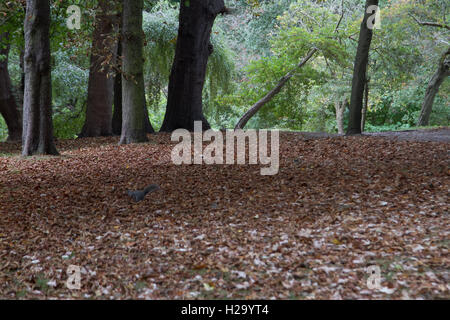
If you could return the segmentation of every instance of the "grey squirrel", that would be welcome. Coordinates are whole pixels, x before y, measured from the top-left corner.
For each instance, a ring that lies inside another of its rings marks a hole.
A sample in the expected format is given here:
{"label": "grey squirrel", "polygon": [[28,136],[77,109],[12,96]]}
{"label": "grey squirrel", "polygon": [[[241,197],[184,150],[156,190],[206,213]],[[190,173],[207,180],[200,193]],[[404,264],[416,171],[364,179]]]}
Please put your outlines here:
{"label": "grey squirrel", "polygon": [[135,190],[137,191],[128,190],[127,193],[135,202],[139,202],[143,200],[145,196],[149,193],[157,190],[161,188],[159,186],[155,184],[152,184],[148,186],[143,190]]}

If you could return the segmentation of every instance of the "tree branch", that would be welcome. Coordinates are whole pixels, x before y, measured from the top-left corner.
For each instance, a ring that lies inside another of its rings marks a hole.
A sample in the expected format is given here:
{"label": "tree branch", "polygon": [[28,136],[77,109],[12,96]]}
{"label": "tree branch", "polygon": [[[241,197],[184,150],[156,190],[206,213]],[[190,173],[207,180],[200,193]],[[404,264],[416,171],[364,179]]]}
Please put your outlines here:
{"label": "tree branch", "polygon": [[344,16],[344,9],[343,7],[344,1],[342,0],[341,5],[341,13],[340,18],[335,28],[334,32],[337,32],[340,25]]}
{"label": "tree branch", "polygon": [[296,70],[304,66],[313,56],[318,50],[317,48],[312,48],[308,53],[306,57],[292,70],[282,77],[276,87],[273,89],[265,96],[253,105],[242,117],[235,126],[235,130],[243,128],[247,123],[257,112],[261,108],[267,103],[276,95],[279,93],[282,88],[287,82],[294,74]]}
{"label": "tree branch", "polygon": [[419,25],[426,26],[430,26],[440,28],[444,28],[448,30],[450,30],[450,26],[448,25],[435,22],[426,22],[418,20],[414,15],[410,14],[409,14]]}

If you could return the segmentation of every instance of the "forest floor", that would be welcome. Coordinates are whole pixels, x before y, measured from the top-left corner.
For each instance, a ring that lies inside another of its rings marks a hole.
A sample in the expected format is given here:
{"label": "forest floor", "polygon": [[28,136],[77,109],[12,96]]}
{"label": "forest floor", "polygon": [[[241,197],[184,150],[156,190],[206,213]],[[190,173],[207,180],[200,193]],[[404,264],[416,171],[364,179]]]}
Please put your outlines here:
{"label": "forest floor", "polygon": [[[0,298],[117,299],[139,298],[166,299],[213,299],[222,298],[269,299],[450,299],[449,137],[447,128],[426,135],[445,137],[432,142],[404,140],[406,133],[343,137],[284,132],[280,134],[280,169],[276,176],[261,176],[259,165],[172,165],[170,154],[174,144],[168,134],[150,135],[148,143],[119,146],[117,137],[58,141],[57,146],[62,156],[21,158],[18,144],[0,143]],[[156,182],[162,188],[138,203],[133,203],[126,193],[128,189],[139,189]],[[66,286],[68,265],[76,265],[81,267],[81,290],[69,290]],[[381,282],[379,288],[368,288],[369,266],[380,267]]]}
{"label": "forest floor", "polygon": [[[409,130],[397,131],[392,131],[376,132],[364,133],[363,137],[364,136],[376,136],[388,138],[398,140],[413,141],[438,142],[450,142],[450,128],[444,128],[428,129]],[[332,134],[317,132],[303,132],[299,133],[306,139],[327,138],[336,137],[341,136],[337,134]]]}

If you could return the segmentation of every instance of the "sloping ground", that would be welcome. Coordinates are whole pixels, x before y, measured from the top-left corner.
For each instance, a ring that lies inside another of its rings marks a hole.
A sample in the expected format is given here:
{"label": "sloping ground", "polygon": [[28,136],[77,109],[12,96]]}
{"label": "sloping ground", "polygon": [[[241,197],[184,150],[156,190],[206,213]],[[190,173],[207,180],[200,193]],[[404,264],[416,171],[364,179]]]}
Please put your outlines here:
{"label": "sloping ground", "polygon": [[[400,141],[371,136],[310,139],[298,133],[282,133],[280,139],[280,172],[274,176],[261,176],[258,165],[173,165],[170,158],[172,147],[169,134],[150,135],[150,143],[118,147],[116,138],[88,139],[58,142],[61,157],[37,157],[24,160],[17,156],[19,145],[0,144],[0,163],[0,298],[146,298],[161,299],[174,298],[355,299],[449,298],[449,245],[450,241],[448,143]],[[148,196],[141,203],[133,203],[126,194],[126,189],[137,189],[151,183],[160,184],[161,190]],[[65,285],[68,265],[79,265],[82,269],[80,290],[68,290]],[[366,268],[373,265],[380,267],[382,285],[377,289],[368,289]]]}

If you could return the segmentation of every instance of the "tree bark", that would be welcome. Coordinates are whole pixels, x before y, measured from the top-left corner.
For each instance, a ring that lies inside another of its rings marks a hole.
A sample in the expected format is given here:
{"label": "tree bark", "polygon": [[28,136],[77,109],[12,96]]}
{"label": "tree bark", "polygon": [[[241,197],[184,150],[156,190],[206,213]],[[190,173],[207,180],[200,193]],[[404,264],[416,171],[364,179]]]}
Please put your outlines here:
{"label": "tree bark", "polygon": [[35,154],[50,154],[54,155],[58,154],[53,139],[52,111],[51,98],[51,76],[50,53],[49,26],[50,27],[50,0],[27,0],[26,15],[24,26],[25,30],[25,54],[24,58],[25,68],[25,82],[24,103],[23,126],[23,137],[22,156],[29,156]]}
{"label": "tree bark", "polygon": [[145,86],[144,84],[143,96],[144,94],[143,98],[144,104],[143,102],[144,114],[144,122],[145,132],[150,134],[155,132],[150,122],[149,117],[149,113],[146,102],[145,90]]}
{"label": "tree bark", "polygon": [[431,114],[434,101],[435,97],[438,92],[441,85],[448,76],[450,76],[450,47],[440,60],[438,69],[430,81],[427,88],[424,101],[422,105],[421,113],[417,125],[420,126],[427,126],[429,122],[429,118]]}
{"label": "tree bark", "polygon": [[364,102],[362,111],[361,128],[361,132],[365,132],[364,131],[366,120],[366,116],[368,107],[369,89],[369,85],[370,79],[368,78],[367,77],[364,89]]}
{"label": "tree bark", "polygon": [[19,66],[20,66],[21,74],[21,80],[19,88],[19,93],[18,91],[19,97],[19,104],[21,108],[22,111],[23,109],[23,104],[25,88],[25,76],[24,57],[25,53],[24,48],[20,51],[20,58],[19,56],[20,61]]}
{"label": "tree bark", "polygon": [[22,125],[16,101],[12,92],[12,88],[11,81],[8,69],[8,60],[10,48],[9,39],[9,33],[0,34],[0,56],[4,56],[4,59],[0,58],[0,113],[5,120],[8,130],[8,136],[7,141],[20,141],[22,137]]}
{"label": "tree bark", "polygon": [[112,131],[114,135],[121,135],[122,123],[122,81],[121,64],[122,48],[120,39],[118,43],[117,54],[117,59],[119,71],[115,76],[114,81],[114,108],[112,122]]}
{"label": "tree bark", "polygon": [[114,1],[106,0],[99,0],[96,17],[96,20],[91,51],[90,70],[88,88],[88,97],[85,122],[79,137],[86,137],[107,136],[112,135],[112,109],[113,99],[114,77],[111,76],[112,69],[111,64],[115,62],[117,41],[114,37],[114,32],[117,31],[117,20],[114,11]]}
{"label": "tree bark", "polygon": [[228,12],[224,4],[224,0],[191,0],[189,1],[181,1],[179,23],[178,35],[174,60],[169,81],[168,98],[166,112],[161,131],[170,132],[179,128],[183,128],[193,132],[194,126],[194,121],[202,121],[204,130],[211,128],[203,114],[202,95],[205,80],[208,58],[213,51],[213,47],[210,41],[211,31],[215,20],[218,14]]}
{"label": "tree bark", "polygon": [[294,74],[296,70],[304,66],[313,56],[317,51],[316,47],[309,51],[307,55],[294,69],[289,72],[283,77],[280,80],[275,88],[273,89],[265,96],[253,105],[241,118],[235,126],[235,130],[239,129],[243,129],[249,120],[267,103],[276,95],[280,92],[283,87]]}
{"label": "tree bark", "polygon": [[[118,45],[117,54],[118,60],[117,58],[118,66],[119,70],[114,79],[114,108],[112,120],[112,131],[114,135],[121,135],[122,127],[122,80],[121,56],[122,56],[121,42],[119,41]],[[144,124],[146,133],[154,133],[154,129],[151,125],[149,118],[149,115],[146,103],[145,102],[143,106],[145,115],[144,116]],[[144,103],[145,101],[145,88],[144,91]]]}
{"label": "tree bark", "polygon": [[336,119],[338,130],[338,134],[344,134],[344,121],[343,123],[345,109],[348,105],[348,103],[347,99],[343,99],[345,100],[336,100],[335,103],[335,107]]}
{"label": "tree bark", "polygon": [[145,94],[143,71],[143,33],[142,26],[143,18],[142,14],[143,8],[143,0],[137,0],[133,1],[123,0],[123,7],[122,36],[122,48],[123,52],[122,71],[122,125],[121,138],[119,144],[127,144],[148,141],[146,133],[148,129],[147,126],[148,116],[146,119]]}
{"label": "tree bark", "polygon": [[366,81],[366,77],[369,53],[373,32],[369,27],[368,29],[367,20],[375,13],[367,13],[367,8],[372,5],[378,5],[379,0],[366,0],[364,19],[361,24],[360,32],[357,50],[355,59],[350,102],[350,107],[349,120],[347,132],[348,135],[357,134],[361,134],[361,125],[364,88]]}

